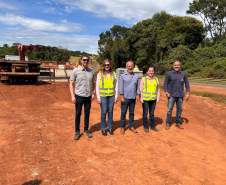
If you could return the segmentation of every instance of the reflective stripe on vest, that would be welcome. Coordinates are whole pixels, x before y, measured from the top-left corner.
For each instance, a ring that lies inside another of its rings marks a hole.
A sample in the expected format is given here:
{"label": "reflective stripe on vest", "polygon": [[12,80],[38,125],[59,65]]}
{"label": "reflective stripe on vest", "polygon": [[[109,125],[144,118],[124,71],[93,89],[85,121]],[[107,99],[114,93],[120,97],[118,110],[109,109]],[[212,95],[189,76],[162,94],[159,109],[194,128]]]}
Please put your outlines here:
{"label": "reflective stripe on vest", "polygon": [[143,77],[143,85],[144,83],[142,95],[143,100],[147,101],[152,100],[156,100],[157,98],[157,90],[158,80],[157,78],[153,78],[152,84],[149,79],[148,81],[146,77]]}
{"label": "reflective stripe on vest", "polygon": [[100,96],[111,96],[115,95],[115,86],[114,82],[116,78],[115,72],[112,73],[112,74],[113,79],[112,77],[111,79],[109,74],[109,78],[104,78],[101,71],[100,73],[99,71],[99,76],[100,80],[99,89]]}

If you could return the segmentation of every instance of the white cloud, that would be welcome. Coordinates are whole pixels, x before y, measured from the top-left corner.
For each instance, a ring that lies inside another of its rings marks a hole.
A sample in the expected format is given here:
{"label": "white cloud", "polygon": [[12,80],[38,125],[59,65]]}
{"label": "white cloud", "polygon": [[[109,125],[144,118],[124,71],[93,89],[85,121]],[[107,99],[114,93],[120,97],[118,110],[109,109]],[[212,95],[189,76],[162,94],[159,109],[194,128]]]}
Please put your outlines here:
{"label": "white cloud", "polygon": [[70,13],[74,11],[78,10],[78,8],[74,6],[66,6],[65,5],[64,10],[66,13]]}
{"label": "white cloud", "polygon": [[59,14],[57,15],[62,15],[64,14],[60,11],[58,11],[60,10],[54,7],[43,7],[42,13],[52,14],[56,15]]}
{"label": "white cloud", "polygon": [[76,23],[68,22],[62,22],[58,24],[42,20],[38,19],[34,19],[25,17],[19,16],[12,14],[7,13],[8,14],[3,15],[0,15],[0,22],[2,22],[6,24],[15,26],[16,25],[20,25],[25,27],[31,30],[49,31],[68,32],[72,32],[79,31],[82,29],[80,24]]}
{"label": "white cloud", "polygon": [[78,1],[70,0],[57,0],[60,4],[66,5],[66,9],[71,11],[74,9],[73,8],[77,7],[82,10],[90,12],[99,17],[105,18],[108,17],[112,17],[130,22],[134,22],[143,20],[149,18],[151,18],[153,14],[161,11],[164,10],[174,15],[185,15],[188,8],[189,2],[192,2],[192,0],[157,0],[159,1],[153,0],[113,0],[76,0]]}
{"label": "white cloud", "polygon": [[58,33],[49,33],[45,32],[35,31],[30,32],[29,30],[18,31],[18,28],[13,29],[11,26],[10,29],[1,29],[0,32],[1,37],[0,38],[0,46],[1,46],[6,43],[10,45],[13,43],[18,42],[25,45],[33,44],[36,45],[36,44],[48,46],[62,46],[63,48],[67,48],[70,50],[74,50],[83,51],[95,54],[97,54],[98,46],[98,41],[99,37],[98,36],[86,35],[78,35],[74,34],[70,35],[66,35]]}
{"label": "white cloud", "polygon": [[14,6],[6,3],[0,2],[0,9],[5,9],[12,10],[16,10],[18,9]]}
{"label": "white cloud", "polygon": [[52,2],[48,0],[46,0],[45,3],[52,5]]}

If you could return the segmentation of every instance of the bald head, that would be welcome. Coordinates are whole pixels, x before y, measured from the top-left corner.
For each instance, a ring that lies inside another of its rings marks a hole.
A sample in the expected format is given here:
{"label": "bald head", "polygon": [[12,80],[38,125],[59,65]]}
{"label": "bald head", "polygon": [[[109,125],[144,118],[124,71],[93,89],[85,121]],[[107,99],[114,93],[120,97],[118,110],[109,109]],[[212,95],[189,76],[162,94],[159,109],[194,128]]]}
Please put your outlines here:
{"label": "bald head", "polygon": [[132,61],[128,61],[126,64],[126,67],[129,65],[135,66],[134,65]]}
{"label": "bald head", "polygon": [[132,61],[128,61],[126,64],[127,72],[132,73],[133,71],[134,65]]}

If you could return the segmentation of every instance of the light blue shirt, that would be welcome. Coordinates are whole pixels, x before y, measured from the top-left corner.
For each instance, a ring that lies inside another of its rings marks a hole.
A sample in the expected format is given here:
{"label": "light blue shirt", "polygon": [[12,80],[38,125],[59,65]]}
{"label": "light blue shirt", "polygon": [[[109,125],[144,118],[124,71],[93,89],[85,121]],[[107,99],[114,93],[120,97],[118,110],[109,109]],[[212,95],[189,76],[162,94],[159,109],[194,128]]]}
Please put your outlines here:
{"label": "light blue shirt", "polygon": [[120,76],[119,85],[119,93],[121,96],[122,94],[124,98],[129,99],[134,99],[136,98],[136,94],[140,94],[140,91],[138,81],[138,75],[136,73],[132,73],[132,77],[126,72],[124,73]]}

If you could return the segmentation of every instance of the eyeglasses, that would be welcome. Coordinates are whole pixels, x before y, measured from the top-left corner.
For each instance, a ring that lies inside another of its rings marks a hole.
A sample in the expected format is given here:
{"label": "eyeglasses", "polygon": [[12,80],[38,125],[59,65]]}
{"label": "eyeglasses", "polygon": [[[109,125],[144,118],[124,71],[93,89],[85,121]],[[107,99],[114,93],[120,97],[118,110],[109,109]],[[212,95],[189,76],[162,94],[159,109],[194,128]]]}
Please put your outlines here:
{"label": "eyeglasses", "polygon": [[89,59],[83,59],[84,63],[85,61],[89,62]]}
{"label": "eyeglasses", "polygon": [[104,66],[110,66],[110,64],[104,64]]}

